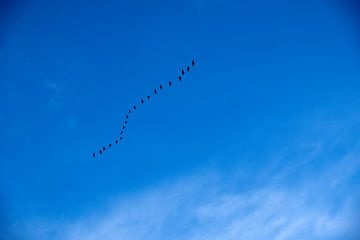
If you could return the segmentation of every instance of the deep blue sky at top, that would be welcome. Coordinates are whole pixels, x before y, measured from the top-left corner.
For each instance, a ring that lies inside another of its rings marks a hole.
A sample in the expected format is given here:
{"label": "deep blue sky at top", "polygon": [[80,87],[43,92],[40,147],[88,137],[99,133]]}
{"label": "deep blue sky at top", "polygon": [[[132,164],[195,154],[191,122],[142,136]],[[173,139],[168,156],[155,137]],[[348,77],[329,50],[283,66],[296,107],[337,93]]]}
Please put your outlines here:
{"label": "deep blue sky at top", "polygon": [[[289,136],[298,130],[294,122],[297,118],[306,121],[308,115],[319,110],[334,110],[334,114],[359,105],[360,57],[358,23],[345,6],[331,1],[225,1],[219,0],[201,1],[52,1],[36,0],[19,3],[2,19],[0,41],[0,140],[1,152],[0,171],[1,197],[10,219],[44,216],[76,215],[110,198],[115,194],[130,192],[203,168],[226,169],[238,164],[239,155],[248,158],[249,171],[262,165],[261,158],[275,147],[290,140]],[[192,57],[198,62],[196,69],[186,76],[182,84],[165,91],[137,111],[136,117],[130,120],[124,142],[99,158],[93,159],[90,154],[112,141],[117,136],[127,109],[152,91],[158,84],[177,79],[181,68],[190,64]]]}

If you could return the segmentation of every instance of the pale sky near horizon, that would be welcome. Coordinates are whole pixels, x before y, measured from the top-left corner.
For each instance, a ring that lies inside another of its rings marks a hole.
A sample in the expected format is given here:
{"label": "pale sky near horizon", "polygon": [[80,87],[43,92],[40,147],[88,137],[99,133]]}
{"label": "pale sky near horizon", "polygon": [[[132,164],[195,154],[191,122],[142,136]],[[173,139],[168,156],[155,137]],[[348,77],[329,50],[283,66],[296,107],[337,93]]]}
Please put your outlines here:
{"label": "pale sky near horizon", "polygon": [[[192,239],[359,239],[360,201],[360,8],[356,1],[321,0],[317,1],[212,0],[160,1],[68,1],[22,0],[15,3],[8,1],[0,4],[0,147],[0,239],[80,239]],[[176,84],[139,108],[127,127],[124,141],[100,157],[92,158],[91,153],[115,140],[127,110],[161,83],[166,84],[170,79]],[[197,64],[179,85],[177,79],[181,69],[190,64],[193,57]]]}

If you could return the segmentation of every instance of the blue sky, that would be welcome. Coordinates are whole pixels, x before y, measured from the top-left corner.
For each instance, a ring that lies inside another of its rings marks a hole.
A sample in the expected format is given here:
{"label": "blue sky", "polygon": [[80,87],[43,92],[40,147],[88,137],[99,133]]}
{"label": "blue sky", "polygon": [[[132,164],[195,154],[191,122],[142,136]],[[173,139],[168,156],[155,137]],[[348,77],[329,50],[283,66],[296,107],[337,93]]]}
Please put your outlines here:
{"label": "blue sky", "polygon": [[[360,94],[360,43],[358,9],[354,0],[343,3],[332,1],[197,0],[189,1],[25,1],[3,4],[0,21],[0,144],[1,148],[0,175],[0,228],[4,239],[302,239],[358,239],[360,187]],[[161,83],[177,79],[181,68],[189,64],[194,57],[197,62],[196,68],[184,79],[183,83],[165,91],[138,110],[129,123],[124,141],[99,158],[91,158],[92,153],[115,139],[127,110]]]}

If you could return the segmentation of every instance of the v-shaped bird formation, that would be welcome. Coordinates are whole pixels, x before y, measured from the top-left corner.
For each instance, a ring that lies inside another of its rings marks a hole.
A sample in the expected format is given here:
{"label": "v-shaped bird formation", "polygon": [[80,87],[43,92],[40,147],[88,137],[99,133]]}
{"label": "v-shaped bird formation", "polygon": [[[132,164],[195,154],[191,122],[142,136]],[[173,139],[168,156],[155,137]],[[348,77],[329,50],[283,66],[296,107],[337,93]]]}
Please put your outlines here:
{"label": "v-shaped bird formation", "polygon": [[[113,146],[118,144],[123,140],[123,136],[125,133],[126,126],[128,123],[130,116],[133,117],[134,114],[137,109],[138,105],[135,104],[128,110],[122,125],[121,128],[119,136],[111,143],[108,144],[107,147],[104,146],[99,149],[98,154],[95,152],[92,153],[92,156],[95,157],[98,155],[102,155],[106,150],[111,148]],[[170,88],[171,86],[175,85],[175,81],[168,81],[168,83],[166,84],[162,84],[160,83],[158,88],[154,88],[152,94],[144,97],[140,98],[139,105],[143,105],[146,101],[150,101],[152,96],[157,96],[159,92],[165,90],[166,86]],[[195,67],[195,60],[192,60],[191,65],[192,66],[186,66],[186,71],[183,69],[181,69],[181,73],[178,77],[178,82],[181,83],[186,72],[189,73],[191,69]]]}

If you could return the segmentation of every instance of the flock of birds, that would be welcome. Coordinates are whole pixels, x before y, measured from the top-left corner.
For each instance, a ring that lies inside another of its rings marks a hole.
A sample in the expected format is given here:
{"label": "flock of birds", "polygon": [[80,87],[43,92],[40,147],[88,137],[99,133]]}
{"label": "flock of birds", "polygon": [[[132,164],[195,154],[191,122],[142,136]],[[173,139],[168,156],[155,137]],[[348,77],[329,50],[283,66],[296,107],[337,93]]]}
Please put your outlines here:
{"label": "flock of birds", "polygon": [[[120,131],[120,135],[119,137],[115,139],[114,144],[116,144],[121,143],[119,142],[123,140],[123,138],[125,131],[126,126],[128,123],[130,115],[133,115],[138,106],[134,105],[128,110],[128,111],[123,122],[123,124]],[[181,75],[178,76],[178,81],[181,83],[184,76],[186,72],[190,72],[190,66],[187,66],[186,69],[187,70],[181,69]],[[157,95],[159,91],[163,90],[166,85],[164,85],[160,84],[158,88],[154,88],[153,92],[153,96]],[[150,95],[145,96],[147,97],[141,98],[140,103],[141,104],[143,104],[151,99]],[[100,155],[104,153],[107,149],[104,145],[99,151]],[[195,60],[192,60],[191,65],[193,69],[195,66]],[[169,81],[167,85],[170,87],[173,85],[173,81]],[[113,144],[109,143],[107,148],[111,148]],[[96,157],[96,153],[94,151],[91,156]]]}

